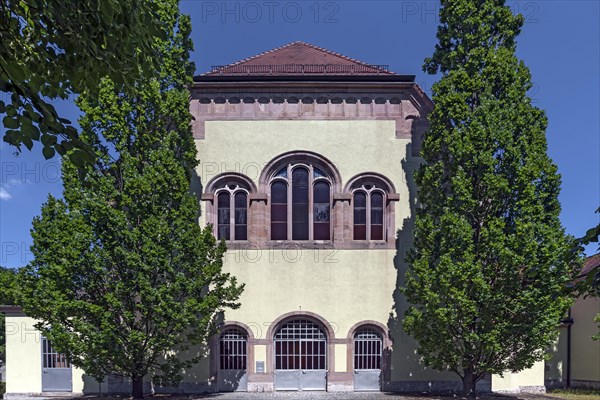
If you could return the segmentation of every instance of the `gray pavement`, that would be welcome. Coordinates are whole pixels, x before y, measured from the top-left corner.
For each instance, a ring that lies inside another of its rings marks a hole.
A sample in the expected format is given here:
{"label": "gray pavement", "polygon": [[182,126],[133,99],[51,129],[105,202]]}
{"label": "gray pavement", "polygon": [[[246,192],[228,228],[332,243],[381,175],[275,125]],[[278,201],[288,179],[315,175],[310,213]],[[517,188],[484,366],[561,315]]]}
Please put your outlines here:
{"label": "gray pavement", "polygon": [[[189,399],[241,400],[289,400],[293,399],[306,400],[410,400],[460,400],[459,396],[448,394],[443,395],[425,394],[390,393],[374,392],[277,392],[275,393],[221,393],[206,395],[190,395]],[[484,400],[514,400],[518,399],[531,400],[557,400],[557,397],[552,397],[542,394],[528,394],[530,393],[510,394],[485,393],[479,397]],[[158,399],[157,395],[154,399]]]}
{"label": "gray pavement", "polygon": [[[159,394],[152,396],[146,396],[145,400],[218,400],[290,400],[294,399],[305,400],[462,400],[459,396],[448,394],[441,395],[422,393],[409,394],[405,393],[357,392],[286,392],[264,393],[240,392],[236,393],[225,393],[186,395],[171,395]],[[557,396],[552,397],[544,394],[531,394],[527,393],[511,394],[485,393],[477,397],[482,400],[559,400]],[[58,396],[21,396],[10,399],[13,400],[127,400],[132,399],[127,395],[111,396],[107,395],[99,396],[92,395],[80,397],[64,397]]]}

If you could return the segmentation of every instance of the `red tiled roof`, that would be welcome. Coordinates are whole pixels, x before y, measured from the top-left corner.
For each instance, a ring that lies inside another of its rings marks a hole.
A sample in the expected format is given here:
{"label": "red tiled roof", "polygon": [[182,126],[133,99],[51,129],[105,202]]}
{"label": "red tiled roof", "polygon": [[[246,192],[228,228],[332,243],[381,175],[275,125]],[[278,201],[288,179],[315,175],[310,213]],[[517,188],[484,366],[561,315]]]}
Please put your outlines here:
{"label": "red tiled roof", "polygon": [[580,277],[584,277],[588,275],[594,268],[600,265],[600,253],[599,253],[585,259],[581,270],[579,275]]}
{"label": "red tiled roof", "polygon": [[229,76],[250,75],[254,76],[309,75],[397,75],[387,70],[387,66],[381,65],[371,65],[307,43],[298,41],[259,54],[226,66],[216,66],[209,72],[202,75],[207,76]]}

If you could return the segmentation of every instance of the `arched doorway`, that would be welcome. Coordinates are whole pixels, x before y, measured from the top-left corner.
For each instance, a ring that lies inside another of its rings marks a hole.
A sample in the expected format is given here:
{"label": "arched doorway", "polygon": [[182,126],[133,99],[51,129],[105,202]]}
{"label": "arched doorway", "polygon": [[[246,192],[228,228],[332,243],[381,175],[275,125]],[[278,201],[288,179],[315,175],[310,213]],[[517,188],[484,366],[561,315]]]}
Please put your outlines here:
{"label": "arched doorway", "polygon": [[381,379],[383,342],[381,334],[375,329],[369,327],[365,327],[357,330],[354,335],[353,359],[354,381],[354,389],[357,391],[379,391],[381,388]]}
{"label": "arched doorway", "polygon": [[327,360],[327,336],[324,329],[311,319],[303,318],[297,318],[286,321],[274,334],[274,354],[275,390],[326,390]]}
{"label": "arched doorway", "polygon": [[230,328],[223,331],[219,339],[218,368],[218,390],[223,392],[230,391],[247,391],[248,344],[248,339],[247,335],[242,329],[236,328]]}

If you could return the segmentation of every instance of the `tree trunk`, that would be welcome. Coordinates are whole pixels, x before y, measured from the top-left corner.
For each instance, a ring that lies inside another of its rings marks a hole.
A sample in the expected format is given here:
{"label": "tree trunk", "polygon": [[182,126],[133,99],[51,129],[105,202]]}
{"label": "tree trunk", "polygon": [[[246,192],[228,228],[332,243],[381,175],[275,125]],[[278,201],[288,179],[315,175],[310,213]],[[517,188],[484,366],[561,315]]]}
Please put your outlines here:
{"label": "tree trunk", "polygon": [[473,372],[471,371],[464,371],[464,375],[462,378],[463,386],[463,390],[462,394],[468,399],[476,399],[476,385],[477,381]]}
{"label": "tree trunk", "polygon": [[136,375],[132,375],[132,395],[133,399],[143,399],[144,392],[143,381],[143,377]]}

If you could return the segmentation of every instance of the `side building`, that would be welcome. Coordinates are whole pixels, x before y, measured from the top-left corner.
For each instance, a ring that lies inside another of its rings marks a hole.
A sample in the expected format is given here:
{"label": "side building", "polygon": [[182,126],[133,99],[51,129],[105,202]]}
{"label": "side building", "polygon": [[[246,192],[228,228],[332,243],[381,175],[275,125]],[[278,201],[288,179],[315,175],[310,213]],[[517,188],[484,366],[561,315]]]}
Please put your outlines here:
{"label": "side building", "polygon": [[[155,388],[159,391],[199,392],[204,391],[305,391],[435,391],[460,389],[461,383],[454,374],[437,372],[425,367],[416,353],[416,342],[402,331],[402,317],[408,304],[399,291],[406,269],[405,254],[412,244],[416,189],[411,175],[420,163],[419,150],[433,104],[416,82],[414,76],[391,73],[386,66],[367,64],[303,42],[295,42],[233,64],[214,67],[210,72],[196,77],[191,93],[190,110],[194,117],[193,128],[200,161],[195,189],[201,194],[201,225],[211,224],[218,238],[226,241],[228,246],[224,268],[246,285],[239,310],[229,310],[222,316],[221,333],[210,340],[208,357],[186,374],[179,388]],[[48,373],[47,358],[48,345],[35,344],[26,331],[9,336],[7,390],[11,395],[51,391],[42,380]],[[531,370],[489,377],[481,382],[481,389],[499,391],[544,390],[544,364],[539,362]],[[82,372],[60,363],[71,375],[70,392],[114,392],[127,389],[127,381],[111,378],[101,385],[82,379]],[[13,329],[29,329],[33,321],[15,311],[7,317]]]}
{"label": "side building", "polygon": [[[553,388],[563,388],[567,387],[593,389],[600,389],[600,340],[593,340],[593,336],[600,335],[600,322],[594,322],[596,316],[600,316],[600,297],[594,296],[578,297],[571,308],[568,316],[561,325],[559,337],[550,350],[551,358],[546,363],[546,387]],[[600,252],[585,259],[580,275],[580,279],[587,279],[590,273],[599,273],[600,263]]]}

